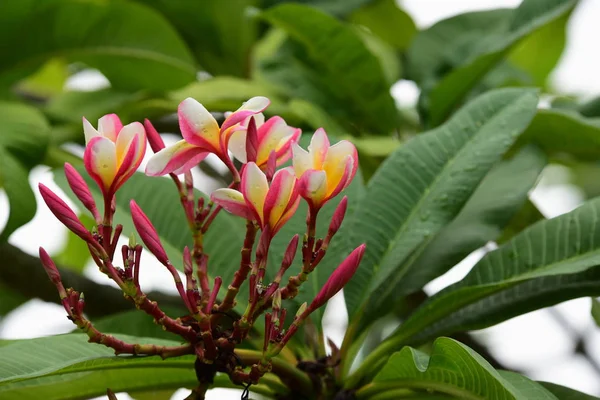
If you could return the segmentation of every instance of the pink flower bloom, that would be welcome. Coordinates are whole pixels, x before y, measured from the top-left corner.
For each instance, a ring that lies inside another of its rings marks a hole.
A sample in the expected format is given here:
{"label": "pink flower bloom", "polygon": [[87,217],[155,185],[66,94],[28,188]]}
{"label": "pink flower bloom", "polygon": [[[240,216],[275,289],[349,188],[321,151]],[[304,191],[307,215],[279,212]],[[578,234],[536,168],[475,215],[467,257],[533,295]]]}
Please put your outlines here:
{"label": "pink flower bloom", "polygon": [[108,114],[98,120],[98,131],[83,117],[83,124],[86,142],[84,157],[85,168],[93,179],[98,183],[105,196],[114,194],[118,189],[138,168],[144,156],[146,148],[146,135],[142,123],[136,122],[123,126],[118,116],[114,114]]}
{"label": "pink flower bloom", "polygon": [[350,184],[356,173],[358,166],[358,155],[355,147],[351,142],[343,140],[331,146],[325,131],[321,128],[314,133],[307,151],[296,144],[293,145],[293,168],[299,180],[299,193],[313,207],[318,209],[326,202],[337,195]]}
{"label": "pink flower bloom", "polygon": [[265,175],[255,163],[250,162],[243,169],[240,188],[242,192],[231,189],[219,189],[212,193],[211,200],[233,214],[252,220],[257,221],[263,231],[268,227],[273,236],[291,217],[297,209],[300,199],[298,195],[296,178],[289,169],[283,169],[276,172],[270,186]]}
{"label": "pink flower bloom", "polygon": [[192,98],[188,98],[181,102],[178,108],[179,123],[183,139],[175,144],[158,152],[149,160],[146,170],[146,174],[152,176],[158,176],[170,173],[180,174],[186,172],[205,158],[210,153],[215,153],[222,161],[228,158],[227,148],[230,137],[237,130],[245,130],[245,126],[240,124],[252,115],[262,112],[269,104],[269,100],[264,97],[253,97],[246,102],[237,110],[228,116],[220,127],[215,119],[202,104]]}
{"label": "pink flower bloom", "polygon": [[[279,116],[275,116],[264,122],[264,117],[261,113],[254,116],[257,129],[257,146],[255,159],[249,159],[246,149],[247,130],[245,129],[234,131],[229,142],[229,149],[237,160],[243,163],[251,161],[255,162],[263,171],[266,168],[269,156],[272,151],[275,151],[276,159],[276,167],[278,167],[287,161],[291,156],[291,146],[297,142],[301,134],[301,129],[288,126],[284,120]],[[246,121],[242,124],[247,127],[249,121]]]}

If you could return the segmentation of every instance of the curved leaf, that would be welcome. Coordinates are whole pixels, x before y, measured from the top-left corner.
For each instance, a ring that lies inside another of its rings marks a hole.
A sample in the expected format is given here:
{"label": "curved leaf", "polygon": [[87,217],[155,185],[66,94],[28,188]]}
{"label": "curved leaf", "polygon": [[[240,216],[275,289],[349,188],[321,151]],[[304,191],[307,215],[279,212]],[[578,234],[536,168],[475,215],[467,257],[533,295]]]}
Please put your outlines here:
{"label": "curved leaf", "polygon": [[359,269],[344,291],[349,313],[354,316],[360,312],[368,320],[374,319],[384,312],[393,298],[395,289],[406,274],[411,260],[417,257],[431,238],[456,216],[484,177],[529,123],[535,112],[537,97],[534,91],[519,89],[501,89],[483,95],[466,106],[442,127],[420,135],[407,142],[386,160],[368,184],[367,193],[351,220],[346,222],[349,233],[332,245],[332,251],[337,255],[362,242],[367,242],[367,249]]}
{"label": "curved leaf", "polygon": [[111,82],[114,87],[132,89],[153,89],[162,90],[180,87],[195,79],[196,68],[188,50],[177,34],[164,18],[148,7],[130,2],[95,2],[72,0],[40,2],[33,0],[4,3],[0,19],[0,33],[7,42],[0,64],[0,83],[9,84],[27,76],[50,58],[63,57],[71,61],[80,61],[100,70]]}
{"label": "curved leaf", "polygon": [[[353,124],[361,124],[373,133],[387,134],[396,127],[398,117],[394,102],[389,92],[389,87],[377,58],[369,52],[362,40],[358,37],[353,28],[314,8],[298,4],[283,4],[264,11],[261,16],[275,26],[284,30],[294,40],[302,46],[308,58],[312,72],[328,83],[328,88],[345,103],[344,111]],[[294,88],[290,88],[290,94],[299,97]],[[320,104],[324,109],[331,104]],[[306,97],[305,100],[314,101],[314,98]]]}
{"label": "curved leaf", "polygon": [[0,107],[0,165],[0,187],[5,190],[10,207],[10,212],[5,226],[0,235],[0,242],[9,238],[10,234],[33,218],[36,210],[36,202],[34,194],[28,182],[28,172],[32,167],[41,162],[46,153],[49,137],[49,126],[43,115],[35,108],[16,103],[1,102]]}
{"label": "curved leaf", "polygon": [[[391,355],[387,363],[375,377],[372,384],[364,388],[362,392],[375,392],[397,388],[407,388],[447,394],[457,398],[476,400],[490,399],[505,400],[511,399],[518,400],[557,400],[557,398],[538,384],[515,374],[506,375],[496,370],[484,359],[468,347],[454,340],[447,338],[439,338],[434,342],[430,355],[409,347]],[[367,396],[361,397],[361,389],[357,393],[357,398],[368,398]]]}
{"label": "curved leaf", "polygon": [[553,393],[555,396],[561,400],[598,400],[599,398],[562,386],[553,383],[545,382],[538,382],[549,391]]}

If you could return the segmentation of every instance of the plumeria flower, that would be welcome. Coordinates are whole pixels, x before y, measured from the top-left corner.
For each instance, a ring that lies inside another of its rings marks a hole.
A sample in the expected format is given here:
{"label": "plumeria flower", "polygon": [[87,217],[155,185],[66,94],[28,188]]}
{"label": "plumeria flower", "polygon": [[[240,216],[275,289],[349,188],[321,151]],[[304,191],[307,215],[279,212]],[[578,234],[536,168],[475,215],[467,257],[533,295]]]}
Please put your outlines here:
{"label": "plumeria flower", "polygon": [[204,159],[210,153],[215,153],[223,162],[228,163],[229,157],[227,152],[229,139],[235,131],[246,129],[241,123],[252,115],[262,112],[271,102],[265,97],[253,97],[246,102],[237,110],[229,115],[220,127],[215,119],[202,104],[192,98],[188,98],[181,102],[178,108],[179,125],[184,139],[158,152],[149,160],[146,170],[146,175],[157,176],[173,173],[177,174],[184,173]]}
{"label": "plumeria flower", "polygon": [[273,236],[292,216],[298,207],[300,198],[297,189],[297,181],[291,169],[282,169],[276,172],[270,186],[265,175],[255,163],[250,162],[243,169],[240,187],[240,191],[227,188],[217,190],[212,193],[211,200],[229,212],[247,219],[256,221],[264,232],[267,228]]}
{"label": "plumeria flower", "polygon": [[303,149],[297,144],[293,144],[293,168],[299,181],[299,193],[313,208],[318,209],[326,202],[337,195],[350,184],[356,173],[358,166],[358,156],[356,148],[350,141],[342,140],[331,147],[326,132],[320,127],[314,134],[307,151]]}
{"label": "plumeria flower", "polygon": [[97,131],[87,119],[83,118],[83,125],[86,143],[84,158],[85,167],[90,176],[97,182],[105,196],[111,197],[126,180],[133,175],[143,159],[146,149],[146,135],[142,123],[136,122],[123,126],[117,114],[109,114],[99,118]]}
{"label": "plumeria flower", "polygon": [[[254,160],[248,158],[246,146],[247,134],[247,130],[245,129],[235,131],[232,135],[229,142],[229,149],[236,159],[243,163],[251,161],[255,162],[263,171],[266,167],[270,152],[275,151],[276,162],[275,167],[279,167],[291,157],[291,146],[298,141],[301,134],[301,129],[288,126],[283,118],[275,116],[264,122],[264,117],[262,113],[254,116],[257,130],[257,142],[256,155]],[[243,122],[243,125],[247,127],[249,120]]]}

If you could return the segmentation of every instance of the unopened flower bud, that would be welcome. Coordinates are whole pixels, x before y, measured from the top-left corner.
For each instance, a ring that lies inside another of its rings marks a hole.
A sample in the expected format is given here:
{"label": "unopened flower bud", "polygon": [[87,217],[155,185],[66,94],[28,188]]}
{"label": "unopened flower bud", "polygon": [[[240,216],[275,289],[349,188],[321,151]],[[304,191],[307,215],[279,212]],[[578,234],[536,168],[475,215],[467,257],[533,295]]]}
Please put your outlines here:
{"label": "unopened flower bud", "polygon": [[40,183],[39,186],[39,191],[48,207],[57,218],[61,222],[70,230],[88,243],[93,243],[94,239],[90,233],[80,221],[74,212],[70,209],[68,205],[46,186]]}
{"label": "unopened flower bud", "polygon": [[160,135],[148,119],[144,119],[144,125],[147,139],[153,152],[156,153],[165,148],[165,143]]}
{"label": "unopened flower bud", "polygon": [[134,225],[139,234],[141,239],[151,253],[155,255],[158,260],[164,265],[168,265],[169,263],[167,255],[160,241],[158,234],[156,230],[148,218],[134,200],[130,200],[130,208]]}
{"label": "unopened flower bud", "polygon": [[246,158],[247,158],[246,162],[255,162],[257,157],[258,145],[258,137],[256,123],[254,117],[250,117],[250,119],[247,127],[246,138]]}
{"label": "unopened flower bud", "polygon": [[274,293],[272,305],[273,303],[273,309],[277,309],[277,310],[281,309],[282,301],[281,295],[281,291],[282,290],[278,289]]}
{"label": "unopened flower bud", "polygon": [[362,244],[353,251],[336,269],[331,275],[325,284],[312,302],[309,307],[310,312],[311,312],[322,306],[332,297],[341,290],[352,277],[356,271],[364,254],[366,248],[366,244]]}
{"label": "unopened flower bud", "polygon": [[305,311],[306,311],[307,307],[307,303],[305,302],[301,304],[297,312],[296,311],[295,319],[296,319],[300,318]]}
{"label": "unopened flower bud", "polygon": [[184,274],[187,275],[191,275],[193,272],[193,268],[191,254],[189,249],[186,245],[183,252],[183,256]]}
{"label": "unopened flower bud", "polygon": [[92,196],[88,186],[84,179],[72,165],[68,163],[64,163],[64,169],[66,178],[71,189],[76,196],[81,202],[92,214],[98,224],[101,220],[95,201]]}
{"label": "unopened flower bud", "polygon": [[344,196],[336,208],[333,215],[328,231],[328,234],[331,238],[338,231],[343,221],[347,208],[347,196]]}
{"label": "unopened flower bud", "polygon": [[135,249],[135,248],[137,244],[136,238],[134,233],[130,233],[132,234],[129,237],[128,245],[130,249]]}
{"label": "unopened flower bud", "polygon": [[51,281],[56,285],[61,284],[61,277],[57,268],[55,264],[51,258],[45,250],[41,246],[39,249],[39,256],[43,266]]}
{"label": "unopened flower bud", "polygon": [[285,251],[282,263],[282,269],[286,270],[292,264],[295,257],[298,246],[299,237],[298,233],[292,237]]}

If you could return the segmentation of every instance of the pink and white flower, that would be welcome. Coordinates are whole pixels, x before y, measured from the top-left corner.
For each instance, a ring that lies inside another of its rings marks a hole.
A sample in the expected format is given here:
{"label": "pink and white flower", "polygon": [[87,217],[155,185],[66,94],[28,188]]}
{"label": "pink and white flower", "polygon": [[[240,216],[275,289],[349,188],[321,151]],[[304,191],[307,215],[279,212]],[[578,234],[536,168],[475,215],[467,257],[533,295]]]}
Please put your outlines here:
{"label": "pink and white flower", "polygon": [[297,144],[292,145],[293,155],[293,168],[299,181],[299,194],[314,208],[318,209],[329,200],[337,195],[349,185],[354,177],[358,168],[358,154],[356,148],[351,142],[343,140],[331,146],[326,132],[320,127],[314,134],[307,151],[303,149]]}
{"label": "pink and white flower", "polygon": [[157,153],[149,160],[146,170],[146,175],[157,176],[173,173],[177,174],[184,173],[204,159],[210,153],[214,153],[222,160],[227,163],[228,155],[227,150],[230,137],[235,131],[246,129],[241,123],[253,115],[262,112],[271,102],[265,97],[253,97],[246,102],[237,110],[229,115],[220,127],[215,119],[202,104],[192,98],[188,98],[181,102],[178,108],[179,125],[184,139],[171,146],[163,149]]}
{"label": "pink and white flower", "polygon": [[98,122],[98,129],[94,128],[87,119],[83,118],[83,125],[86,143],[84,158],[85,167],[90,176],[98,183],[105,196],[112,196],[118,189],[138,168],[144,156],[146,148],[146,137],[143,125],[139,121],[123,126],[117,114],[109,114],[100,118]]}
{"label": "pink and white flower", "polygon": [[[243,163],[251,161],[255,162],[262,170],[265,170],[271,152],[275,150],[276,167],[278,167],[290,159],[291,155],[291,146],[298,141],[301,134],[301,129],[288,126],[284,119],[278,116],[272,117],[265,122],[263,114],[258,114],[254,116],[257,130],[257,145],[255,159],[249,159],[246,148],[247,134],[247,129],[236,130],[231,136],[229,143],[229,149],[236,159]],[[248,127],[248,121],[244,121],[243,125]]]}
{"label": "pink and white flower", "polygon": [[239,191],[227,188],[219,189],[212,193],[211,200],[229,212],[247,219],[256,221],[264,232],[268,228],[273,236],[292,216],[298,207],[300,199],[297,188],[297,181],[291,169],[282,169],[276,172],[270,186],[265,175],[255,163],[250,162],[243,169]]}

